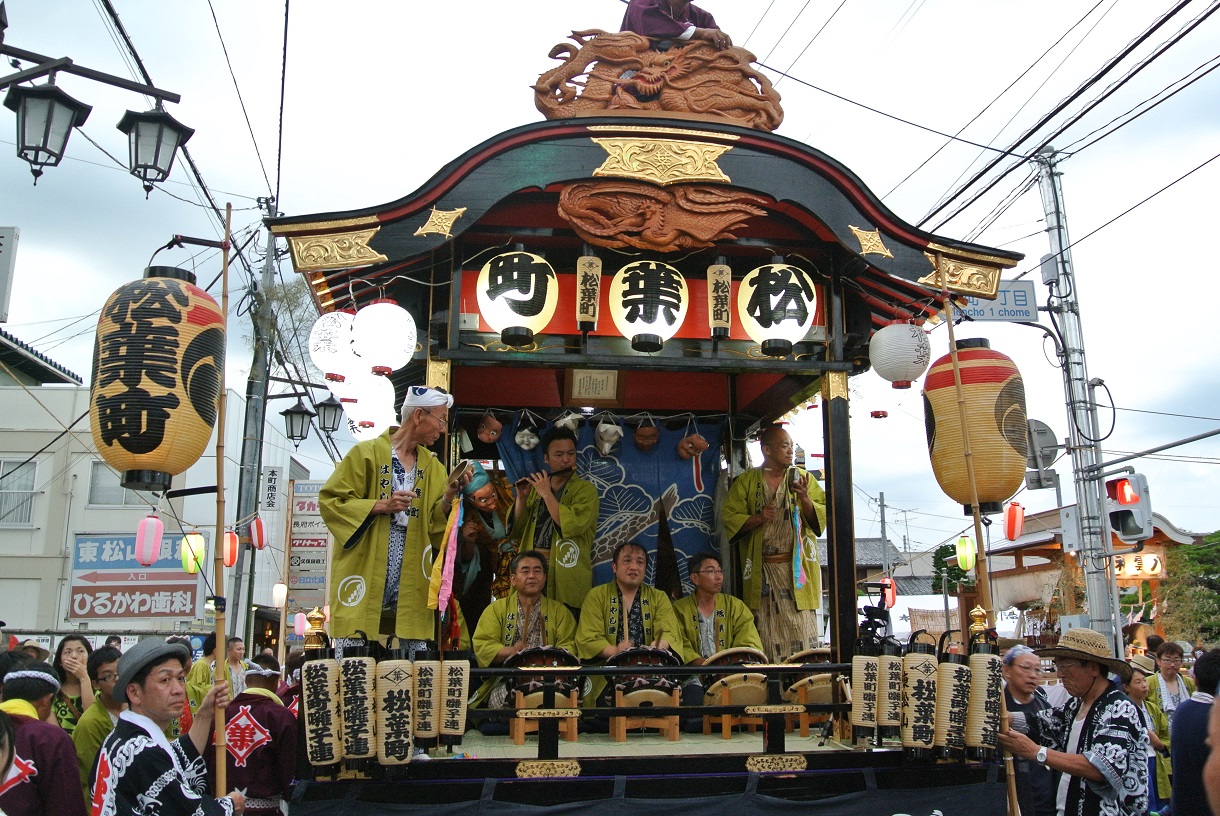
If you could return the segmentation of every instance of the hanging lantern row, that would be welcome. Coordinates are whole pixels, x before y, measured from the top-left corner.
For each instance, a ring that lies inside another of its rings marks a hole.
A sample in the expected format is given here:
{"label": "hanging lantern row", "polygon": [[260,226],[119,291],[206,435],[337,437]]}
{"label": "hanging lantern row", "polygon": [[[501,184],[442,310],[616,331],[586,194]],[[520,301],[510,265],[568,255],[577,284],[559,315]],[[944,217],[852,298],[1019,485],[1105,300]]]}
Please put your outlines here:
{"label": "hanging lantern row", "polygon": [[[553,319],[558,300],[559,277],[549,262],[517,245],[513,251],[494,256],[481,268],[476,285],[479,310],[485,322],[501,336],[501,342],[514,347],[529,346]],[[774,256],[771,262],[748,272],[739,285],[736,306],[745,331],[767,356],[783,357],[791,353],[793,345],[805,339],[814,323],[817,307],[817,290],[809,273]],[[633,351],[655,353],[682,328],[691,300],[688,282],[677,268],[661,261],[639,260],[622,267],[611,280],[608,295],[610,314],[618,333],[630,339]],[[728,339],[732,322],[731,270],[720,257],[707,271],[708,323],[712,339]],[[601,277],[601,259],[586,254],[578,259],[576,271],[576,321],[580,332],[592,331],[597,325]]]}
{"label": "hanging lantern row", "polygon": [[384,377],[405,366],[414,355],[417,339],[416,325],[412,315],[391,299],[381,298],[368,303],[357,311],[339,310],[321,315],[311,329],[307,350],[314,365],[322,371],[328,383],[343,383],[355,375],[373,375]]}

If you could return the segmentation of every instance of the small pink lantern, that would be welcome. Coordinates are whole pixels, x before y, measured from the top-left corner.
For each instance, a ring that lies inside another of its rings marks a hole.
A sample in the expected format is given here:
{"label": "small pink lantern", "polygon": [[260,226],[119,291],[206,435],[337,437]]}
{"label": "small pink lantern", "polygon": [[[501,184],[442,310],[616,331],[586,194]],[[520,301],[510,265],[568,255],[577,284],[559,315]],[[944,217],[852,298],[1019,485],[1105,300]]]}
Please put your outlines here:
{"label": "small pink lantern", "polygon": [[1006,538],[1011,541],[1015,541],[1022,536],[1025,516],[1023,507],[1020,503],[1014,502],[1010,502],[1006,507],[1004,511],[1004,526]]}
{"label": "small pink lantern", "polygon": [[159,558],[163,532],[163,523],[156,515],[149,515],[139,522],[136,533],[135,554],[139,563],[144,566],[152,566]]}
{"label": "small pink lantern", "polygon": [[293,622],[295,634],[299,637],[303,637],[306,631],[308,623],[304,612],[299,612],[294,615]]}
{"label": "small pink lantern", "polygon": [[223,562],[225,567],[230,568],[234,566],[237,560],[239,549],[239,539],[237,535],[234,531],[225,531],[223,538]]}
{"label": "small pink lantern", "polygon": [[251,544],[255,550],[261,551],[266,547],[267,541],[265,524],[260,517],[256,517],[251,522],[249,528],[249,535]]}

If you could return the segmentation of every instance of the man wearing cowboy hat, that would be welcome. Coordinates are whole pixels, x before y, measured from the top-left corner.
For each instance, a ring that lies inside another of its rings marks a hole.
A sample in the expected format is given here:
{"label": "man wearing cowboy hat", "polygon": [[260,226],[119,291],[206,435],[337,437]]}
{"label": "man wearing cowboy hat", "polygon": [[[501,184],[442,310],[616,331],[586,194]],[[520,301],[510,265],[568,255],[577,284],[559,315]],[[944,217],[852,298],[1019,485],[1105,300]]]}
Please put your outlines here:
{"label": "man wearing cowboy hat", "polygon": [[400,411],[400,423],[375,439],[361,441],[348,452],[319,492],[320,513],[335,542],[330,595],[333,635],[345,639],[360,630],[375,638],[377,634],[399,637],[412,653],[436,637],[435,615],[427,608],[430,573],[435,552],[439,549],[451,508],[468,476],[461,477],[456,484],[449,483],[447,471],[431,449],[446,430],[453,397],[440,389],[410,385]]}
{"label": "man wearing cowboy hat", "polygon": [[1055,798],[1058,816],[1144,816],[1147,811],[1148,771],[1146,759],[1150,741],[1134,703],[1108,678],[1111,671],[1125,681],[1133,671],[1127,663],[1114,657],[1109,639],[1101,633],[1081,627],[1064,634],[1056,647],[1036,651],[1036,655],[1052,657],[1061,683],[1072,697],[1061,707],[1039,712],[1031,725],[1031,737],[1008,729],[999,735],[1001,746],[1015,757],[1034,760],[1062,773]]}

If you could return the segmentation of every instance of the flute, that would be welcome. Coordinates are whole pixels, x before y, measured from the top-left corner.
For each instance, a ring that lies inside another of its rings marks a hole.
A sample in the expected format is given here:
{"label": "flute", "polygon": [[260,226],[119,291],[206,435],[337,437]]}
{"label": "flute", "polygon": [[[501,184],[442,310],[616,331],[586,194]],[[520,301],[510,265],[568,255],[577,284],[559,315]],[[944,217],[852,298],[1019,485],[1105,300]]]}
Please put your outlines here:
{"label": "flute", "polygon": [[[575,468],[571,467],[549,473],[549,477],[562,476],[574,472]],[[522,487],[529,484],[529,476],[525,476],[514,482],[514,486],[518,487]]]}

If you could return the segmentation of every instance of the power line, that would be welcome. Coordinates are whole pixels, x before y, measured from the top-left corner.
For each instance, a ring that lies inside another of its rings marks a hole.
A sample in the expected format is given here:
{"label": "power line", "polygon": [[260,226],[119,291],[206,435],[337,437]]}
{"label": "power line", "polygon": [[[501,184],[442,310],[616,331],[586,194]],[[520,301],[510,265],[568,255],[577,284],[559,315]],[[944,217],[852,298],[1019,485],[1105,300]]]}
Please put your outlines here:
{"label": "power line", "polygon": [[[847,2],[847,0],[842,0],[839,4],[814,35],[806,44],[789,65],[788,70],[790,71],[804,54],[811,47],[814,42],[827,27],[834,18]],[[782,77],[776,84],[777,85],[782,81]]]}
{"label": "power line", "polygon": [[207,0],[209,9],[222,50],[237,96],[258,161],[261,170],[269,192],[272,188],[258,145],[239,85],[235,75],[223,36],[221,32],[212,1]]}
{"label": "power line", "polygon": [[767,7],[743,42],[741,47],[745,47],[756,32],[763,21],[769,13],[777,0],[771,0]]}
{"label": "power line", "polygon": [[[1018,155],[1014,151],[1034,134],[1042,129],[1106,75],[1186,6],[1191,0],[1180,0],[1176,6],[1169,10],[1119,52],[1105,63],[1051,110],[1039,118],[1037,122],[1020,135],[1009,147],[1008,155]],[[946,208],[999,164],[1001,158],[993,158],[954,193],[933,208],[916,226],[921,227]],[[960,211],[976,201],[989,190],[989,186],[973,196],[952,214],[931,228],[934,232]],[[1053,136],[1030,152],[1031,155],[1048,145]],[[1004,174],[1012,171],[1010,167]]]}
{"label": "power line", "polygon": [[763,61],[766,62],[791,31],[799,19],[810,5],[813,0],[807,0],[792,21],[784,30],[780,37],[768,52]]}
{"label": "power line", "polygon": [[286,70],[288,50],[289,0],[285,0],[284,28],[281,73],[281,81],[278,126],[275,196],[275,207],[279,210],[282,169],[285,99],[286,87]]}

